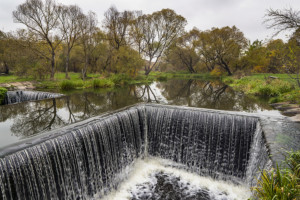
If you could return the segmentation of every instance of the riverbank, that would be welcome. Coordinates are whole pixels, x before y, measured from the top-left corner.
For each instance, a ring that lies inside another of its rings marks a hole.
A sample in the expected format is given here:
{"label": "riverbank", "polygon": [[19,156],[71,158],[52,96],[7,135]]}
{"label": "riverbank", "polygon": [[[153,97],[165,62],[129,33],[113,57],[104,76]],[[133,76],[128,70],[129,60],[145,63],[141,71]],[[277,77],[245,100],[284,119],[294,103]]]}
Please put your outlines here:
{"label": "riverbank", "polygon": [[56,73],[54,80],[47,79],[43,80],[35,80],[31,77],[25,78],[20,78],[14,75],[0,76],[0,87],[11,89],[51,89],[70,90],[75,89],[98,88],[112,88],[124,85],[131,84],[149,84],[155,81],[165,81],[169,79],[174,79],[178,78],[183,79],[195,79],[199,78],[203,79],[208,79],[213,78],[208,74],[192,74],[182,71],[184,72],[163,73],[165,72],[151,72],[148,76],[144,76],[142,72],[135,77],[131,77],[125,74],[113,74],[106,76],[99,74],[88,74],[86,79],[82,81],[80,73],[69,73],[69,79],[66,79],[64,73]]}
{"label": "riverbank", "polygon": [[240,91],[246,94],[252,95],[264,98],[269,98],[269,103],[288,102],[292,104],[300,104],[300,89],[297,85],[295,81],[289,78],[288,74],[253,74],[253,75],[240,78],[228,77],[222,78],[223,82],[231,87],[235,90]]}

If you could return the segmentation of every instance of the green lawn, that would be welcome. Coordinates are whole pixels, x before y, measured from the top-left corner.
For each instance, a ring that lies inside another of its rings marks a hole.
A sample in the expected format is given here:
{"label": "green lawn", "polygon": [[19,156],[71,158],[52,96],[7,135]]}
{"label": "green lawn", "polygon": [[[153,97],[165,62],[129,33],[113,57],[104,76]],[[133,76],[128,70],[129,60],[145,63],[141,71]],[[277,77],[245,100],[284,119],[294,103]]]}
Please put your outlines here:
{"label": "green lawn", "polygon": [[4,76],[0,76],[0,83],[5,83],[16,82],[31,81],[35,79],[30,78],[24,78],[13,75],[2,75]]}

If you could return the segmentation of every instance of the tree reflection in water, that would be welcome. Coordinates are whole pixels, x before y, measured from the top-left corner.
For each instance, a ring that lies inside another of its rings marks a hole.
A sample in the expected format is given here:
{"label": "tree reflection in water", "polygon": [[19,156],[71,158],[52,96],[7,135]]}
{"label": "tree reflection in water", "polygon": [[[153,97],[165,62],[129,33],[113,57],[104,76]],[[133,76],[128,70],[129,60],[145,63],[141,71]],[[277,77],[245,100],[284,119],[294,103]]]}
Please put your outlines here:
{"label": "tree reflection in water", "polygon": [[0,126],[7,121],[13,121],[11,128],[11,134],[16,137],[23,138],[45,131],[60,127],[98,115],[104,112],[114,110],[140,102],[157,103],[180,105],[226,110],[244,111],[255,112],[260,109],[270,109],[267,103],[258,100],[234,91],[229,87],[218,81],[182,80],[170,80],[166,82],[159,82],[148,85],[133,85],[121,88],[111,91],[97,91],[78,93],[74,93],[70,95],[55,99],[51,99],[32,102],[28,102],[12,105],[0,106]]}

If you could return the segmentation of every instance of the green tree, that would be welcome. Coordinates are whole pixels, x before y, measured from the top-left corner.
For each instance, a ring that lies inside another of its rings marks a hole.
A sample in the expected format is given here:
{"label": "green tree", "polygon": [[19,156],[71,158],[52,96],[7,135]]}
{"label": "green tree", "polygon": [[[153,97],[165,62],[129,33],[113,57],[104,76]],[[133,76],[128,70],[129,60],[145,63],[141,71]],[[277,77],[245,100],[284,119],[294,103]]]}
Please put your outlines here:
{"label": "green tree", "polygon": [[176,40],[172,46],[171,46],[167,56],[169,61],[174,65],[181,65],[185,67],[190,73],[196,73],[196,69],[195,68],[199,62],[200,58],[201,57],[197,55],[196,51],[197,45],[197,40],[198,42],[200,32],[196,29],[194,29],[189,32],[184,34]]}
{"label": "green tree", "polygon": [[276,73],[283,72],[284,59],[286,52],[286,46],[284,42],[280,39],[276,39],[278,40],[272,40],[268,43],[266,48],[267,50],[267,56],[268,62],[266,68],[267,66],[267,72]]}
{"label": "green tree", "polygon": [[287,44],[287,48],[288,48],[286,56],[284,62],[285,63],[284,68],[286,72],[290,77],[291,79],[295,80],[298,86],[300,87],[300,44],[299,46],[300,41],[299,39],[300,33],[300,29],[297,29],[290,39],[289,40]]}
{"label": "green tree", "polygon": [[205,54],[202,54],[203,56],[208,55],[215,59],[216,64],[225,70],[229,74],[227,75],[232,75],[232,69],[237,62],[240,58],[242,50],[247,46],[247,41],[242,32],[237,28],[235,26],[231,27],[226,26],[222,28],[213,28],[208,32],[208,36],[207,40],[210,41],[205,45],[207,45],[203,51],[206,51]]}
{"label": "green tree", "polygon": [[256,40],[251,44],[250,44],[248,48],[245,52],[244,56],[242,57],[241,62],[246,66],[245,68],[247,69],[244,70],[251,70],[254,72],[265,72],[268,61],[267,56],[267,50],[265,46],[263,46],[262,41]]}

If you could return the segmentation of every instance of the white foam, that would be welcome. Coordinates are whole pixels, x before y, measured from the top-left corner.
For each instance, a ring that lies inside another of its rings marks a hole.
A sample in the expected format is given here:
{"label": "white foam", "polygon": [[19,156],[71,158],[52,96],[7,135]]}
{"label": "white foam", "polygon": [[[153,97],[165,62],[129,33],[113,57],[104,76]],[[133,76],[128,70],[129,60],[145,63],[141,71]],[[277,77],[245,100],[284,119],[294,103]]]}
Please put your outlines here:
{"label": "white foam", "polygon": [[[210,194],[212,195],[213,199],[218,199],[239,200],[248,199],[251,194],[250,189],[246,186],[239,186],[223,181],[217,181],[210,178],[200,176],[194,173],[191,173],[181,169],[174,168],[174,163],[170,161],[163,159],[150,157],[150,158],[143,160],[139,159],[135,164],[132,169],[131,173],[129,173],[128,179],[120,185],[117,191],[113,191],[113,192],[101,199],[108,200],[127,200],[132,198],[132,194],[138,193],[139,187],[137,186],[145,183],[149,183],[148,185],[156,185],[156,180],[153,175],[154,173],[158,172],[162,172],[174,175],[175,176],[180,177],[181,181],[189,183],[189,189],[192,194],[196,188],[208,189]],[[144,187],[143,190],[146,190],[150,188]]]}

